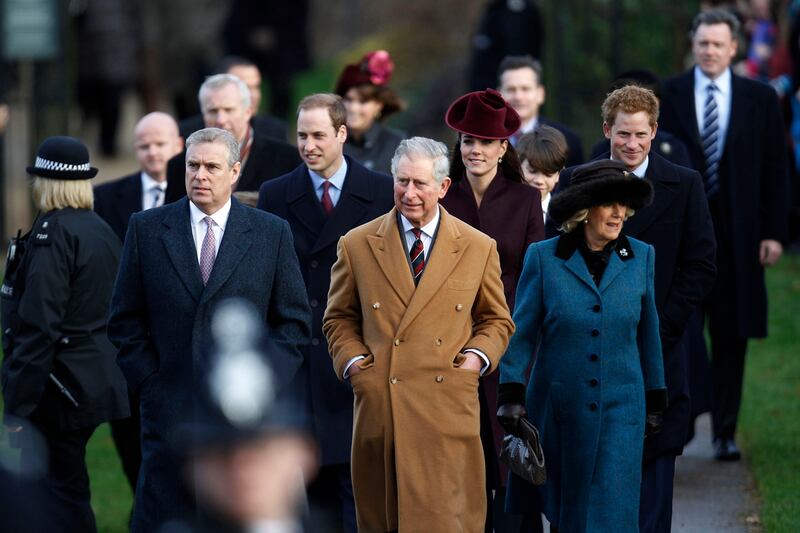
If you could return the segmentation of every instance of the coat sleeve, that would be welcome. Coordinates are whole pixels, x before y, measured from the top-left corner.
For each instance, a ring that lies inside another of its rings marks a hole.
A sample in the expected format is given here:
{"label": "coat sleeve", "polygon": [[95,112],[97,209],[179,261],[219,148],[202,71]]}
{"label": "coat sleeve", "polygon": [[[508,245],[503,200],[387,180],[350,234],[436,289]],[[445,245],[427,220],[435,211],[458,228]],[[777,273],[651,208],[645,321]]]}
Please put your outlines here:
{"label": "coat sleeve", "polygon": [[42,245],[29,241],[31,255],[26,274],[25,289],[21,296],[18,309],[19,327],[14,334],[15,344],[13,352],[6,355],[3,366],[3,385],[5,413],[20,417],[28,417],[38,406],[53,368],[62,334],[61,327],[70,298],[71,266],[74,262],[74,250],[69,236],[55,223],[50,223],[50,244]]}
{"label": "coat sleeve", "polygon": [[514,333],[514,325],[505,298],[503,285],[500,276],[501,271],[496,242],[492,240],[479,287],[472,309],[473,331],[472,337],[465,344],[464,349],[470,348],[479,350],[491,361],[487,374],[493,372],[496,368],[507,347],[509,338]]}
{"label": "coat sleeve", "polygon": [[281,231],[277,251],[278,255],[273,283],[273,290],[267,312],[267,319],[271,340],[284,349],[291,360],[285,361],[286,365],[281,375],[292,376],[303,363],[302,350],[308,345],[311,335],[311,313],[307,293],[294,246],[292,235],[287,222],[281,220]]}
{"label": "coat sleeve", "polygon": [[700,305],[711,290],[716,276],[716,243],[711,219],[701,177],[697,172],[691,171],[689,198],[686,213],[681,231],[676,270],[663,305],[660,321],[660,327],[663,351],[667,354],[683,334],[692,312]]}
{"label": "coat sleeve", "polygon": [[500,378],[501,396],[507,390],[515,390],[514,398],[507,398],[515,403],[524,403],[525,374],[534,356],[539,343],[542,315],[544,311],[543,300],[543,284],[541,262],[541,258],[538,245],[534,244],[529,247],[526,253],[523,268],[517,290],[513,320],[516,326],[516,331],[511,340],[500,366]]}
{"label": "coat sleeve", "polygon": [[159,359],[151,340],[147,319],[147,308],[139,252],[138,218],[135,214],[130,221],[124,242],[119,271],[113,288],[108,325],[108,337],[118,350],[117,361],[125,376],[130,390],[135,393],[143,381],[159,369]]}
{"label": "coat sleeve", "polygon": [[648,412],[655,411],[660,411],[666,408],[667,397],[663,366],[662,350],[659,331],[659,323],[655,300],[654,276],[655,264],[655,248],[651,245],[647,245],[646,288],[641,304],[641,315],[638,327],[638,342],[645,387]]}
{"label": "coat sleeve", "polygon": [[341,380],[346,366],[353,357],[371,354],[364,342],[362,327],[362,312],[357,284],[353,272],[347,248],[347,237],[341,237],[337,246],[337,259],[331,270],[331,281],[328,296],[328,303],[323,319],[323,331],[327,339],[329,351],[331,355],[336,376]]}

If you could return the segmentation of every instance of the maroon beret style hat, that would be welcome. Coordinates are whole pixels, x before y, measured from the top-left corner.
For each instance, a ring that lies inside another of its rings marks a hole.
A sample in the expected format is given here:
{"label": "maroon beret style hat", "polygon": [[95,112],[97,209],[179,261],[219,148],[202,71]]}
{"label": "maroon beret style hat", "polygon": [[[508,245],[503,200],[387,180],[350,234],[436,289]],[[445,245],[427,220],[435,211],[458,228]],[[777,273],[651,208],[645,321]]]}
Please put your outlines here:
{"label": "maroon beret style hat", "polygon": [[394,64],[389,53],[384,50],[378,50],[367,53],[359,63],[349,64],[345,67],[339,78],[336,85],[335,91],[339,96],[344,96],[350,88],[361,85],[385,86],[390,81],[394,68]]}
{"label": "maroon beret style hat", "polygon": [[499,92],[490,88],[483,91],[478,91],[465,94],[454,101],[447,110],[445,121],[448,126],[458,132],[480,138],[491,139],[507,139],[521,127],[521,119],[515,110],[504,100]]}

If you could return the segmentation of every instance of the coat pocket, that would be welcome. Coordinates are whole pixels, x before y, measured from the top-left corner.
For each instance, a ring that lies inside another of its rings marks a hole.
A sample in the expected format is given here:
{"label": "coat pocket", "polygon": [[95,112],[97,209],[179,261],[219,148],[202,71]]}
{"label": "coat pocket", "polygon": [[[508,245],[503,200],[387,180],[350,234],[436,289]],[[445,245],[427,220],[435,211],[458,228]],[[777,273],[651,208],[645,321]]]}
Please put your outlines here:
{"label": "coat pocket", "polygon": [[476,285],[476,280],[460,280],[451,278],[447,280],[447,285],[449,289],[458,290],[469,290],[473,289]]}

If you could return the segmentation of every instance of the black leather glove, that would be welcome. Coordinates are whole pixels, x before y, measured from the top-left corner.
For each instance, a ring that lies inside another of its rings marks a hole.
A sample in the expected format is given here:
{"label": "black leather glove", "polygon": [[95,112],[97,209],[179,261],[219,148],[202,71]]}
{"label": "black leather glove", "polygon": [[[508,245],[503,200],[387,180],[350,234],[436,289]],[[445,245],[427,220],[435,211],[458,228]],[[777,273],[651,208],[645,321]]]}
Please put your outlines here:
{"label": "black leather glove", "polygon": [[659,412],[646,413],[645,430],[645,438],[655,435],[661,432],[663,428],[663,412],[659,411]]}
{"label": "black leather glove", "polygon": [[514,435],[518,435],[519,420],[527,415],[527,411],[524,405],[517,403],[507,403],[499,406],[497,413],[498,421],[507,433]]}

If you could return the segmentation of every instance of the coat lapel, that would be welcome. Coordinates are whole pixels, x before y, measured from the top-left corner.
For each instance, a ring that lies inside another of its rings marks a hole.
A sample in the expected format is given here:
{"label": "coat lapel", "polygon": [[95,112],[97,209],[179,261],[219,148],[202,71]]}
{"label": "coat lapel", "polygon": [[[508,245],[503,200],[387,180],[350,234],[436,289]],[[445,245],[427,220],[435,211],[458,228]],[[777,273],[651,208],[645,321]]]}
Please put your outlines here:
{"label": "coat lapel", "polygon": [[694,92],[694,70],[691,69],[681,77],[678,84],[676,84],[676,107],[681,124],[685,131],[691,139],[695,139],[697,144],[700,145],[700,138],[695,109]]}
{"label": "coat lapel", "polygon": [[751,113],[757,112],[751,108],[753,107],[752,93],[742,86],[744,81],[738,76],[731,73],[731,105],[729,113],[729,122],[725,138],[725,143],[723,151],[723,155],[728,151],[728,147],[733,145],[732,141],[746,121],[750,121]]}
{"label": "coat lapel", "polygon": [[649,162],[645,178],[650,181],[654,189],[654,198],[652,204],[637,211],[634,216],[624,223],[624,229],[626,234],[634,236],[642,234],[656,220],[660,218],[663,212],[671,206],[678,193],[680,181],[673,171],[667,167],[665,159],[651,151],[649,155]]}
{"label": "coat lapel", "polygon": [[[408,326],[425,307],[446,281],[450,274],[458,264],[464,252],[469,247],[469,240],[461,235],[445,209],[440,207],[440,222],[437,236],[430,257],[426,262],[425,269],[398,328],[398,335]],[[406,261],[403,261],[407,278],[412,279]]]}
{"label": "coat lapel", "polygon": [[384,215],[384,219],[376,234],[367,236],[367,241],[378,264],[389,282],[402,301],[404,305],[408,306],[415,291],[414,284],[397,227],[397,211],[394,207],[390,212]]}
{"label": "coat lapel", "polygon": [[[564,263],[565,268],[574,274],[579,279],[587,285],[593,292],[598,292],[598,289],[593,279],[590,274],[581,254],[576,248],[571,256]],[[576,229],[575,231],[580,231],[580,229]]]}
{"label": "coat lapel", "polygon": [[614,251],[610,255],[609,261],[600,283],[599,290],[601,294],[612,284],[617,276],[625,270],[627,261],[634,257],[632,248],[625,234],[620,234]]}
{"label": "coat lapel", "polygon": [[312,182],[306,166],[303,165],[294,171],[287,187],[286,199],[289,206],[289,210],[300,223],[313,235],[319,235],[326,221],[326,218],[322,210],[320,203],[316,197]]}
{"label": "coat lapel", "polygon": [[368,204],[373,200],[372,187],[369,177],[360,172],[352,160],[348,158],[348,169],[341,194],[336,206],[331,215],[325,220],[324,224],[312,249],[312,254],[318,252],[338,240],[340,236],[350,229],[356,227],[368,209]]}
{"label": "coat lapel", "polygon": [[199,302],[204,288],[202,282],[196,250],[191,233],[188,199],[184,197],[169,207],[171,211],[162,223],[168,228],[161,237],[163,244],[177,274],[194,300]]}
{"label": "coat lapel", "polygon": [[213,297],[229,278],[252,245],[252,241],[246,234],[252,230],[247,215],[246,208],[233,197],[229,216],[223,236],[208,283],[204,289],[200,303],[203,304]]}

